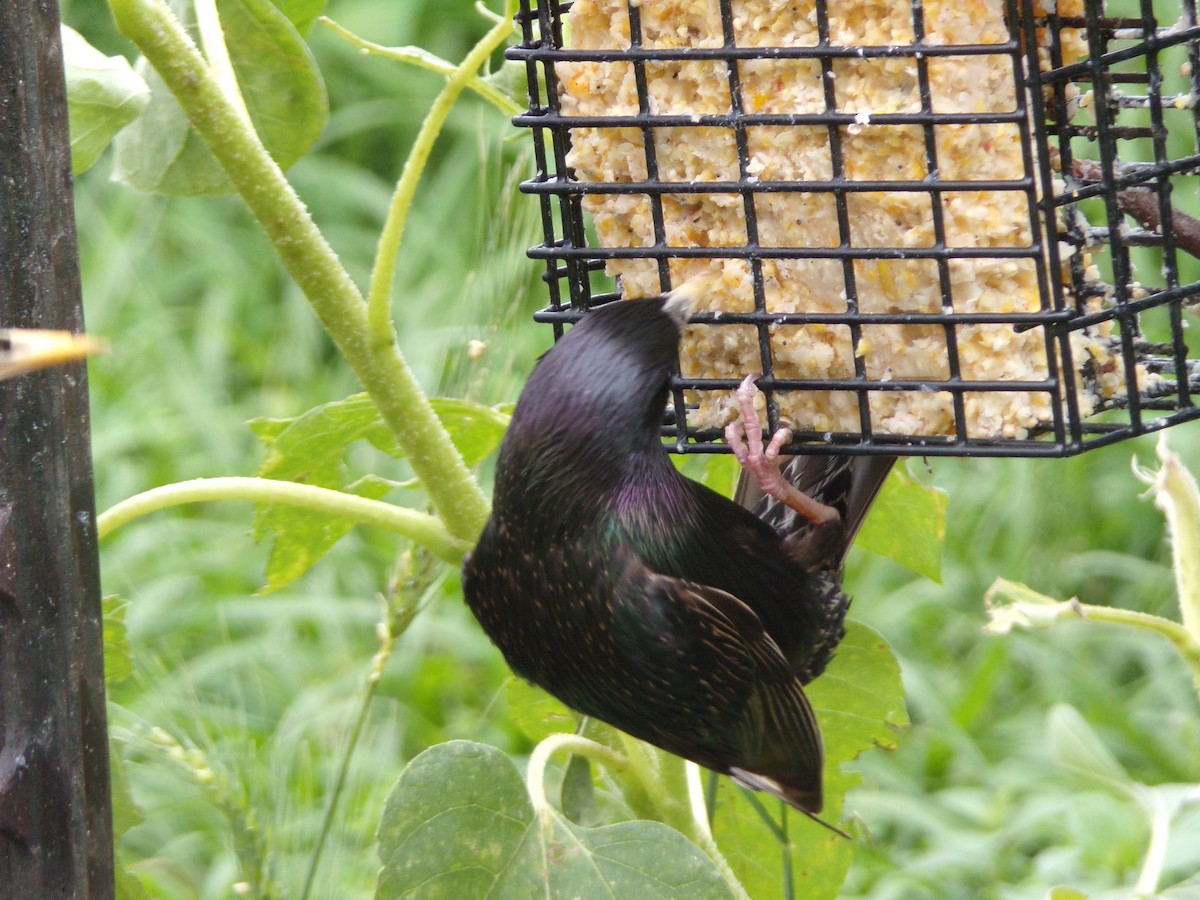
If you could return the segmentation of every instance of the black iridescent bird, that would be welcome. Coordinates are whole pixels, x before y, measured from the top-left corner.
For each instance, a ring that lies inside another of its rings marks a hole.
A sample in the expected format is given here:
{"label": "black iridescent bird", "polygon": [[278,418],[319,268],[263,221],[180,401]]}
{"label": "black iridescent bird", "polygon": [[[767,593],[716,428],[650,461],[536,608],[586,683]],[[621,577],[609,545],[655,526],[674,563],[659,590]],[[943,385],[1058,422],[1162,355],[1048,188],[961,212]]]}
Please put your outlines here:
{"label": "black iridescent bird", "polygon": [[492,516],[463,570],[466,602],[514,671],[582,713],[759,790],[768,791],[811,815],[822,808],[822,744],[815,716],[802,687],[822,672],[841,638],[848,599],[840,587],[840,569],[850,542],[892,461],[798,456],[788,469],[813,499],[778,480],[777,448],[789,436],[779,433],[764,451],[753,405],[754,383],[749,377],[739,392],[744,419],[726,432],[748,471],[755,471],[763,488],[801,510],[798,516],[756,485],[741,494],[747,504],[758,502],[758,514],[677,473],[659,439],[681,329],[699,288],[690,283],[666,296],[610,304],[589,313],[540,360],[520,398],[499,454]]}

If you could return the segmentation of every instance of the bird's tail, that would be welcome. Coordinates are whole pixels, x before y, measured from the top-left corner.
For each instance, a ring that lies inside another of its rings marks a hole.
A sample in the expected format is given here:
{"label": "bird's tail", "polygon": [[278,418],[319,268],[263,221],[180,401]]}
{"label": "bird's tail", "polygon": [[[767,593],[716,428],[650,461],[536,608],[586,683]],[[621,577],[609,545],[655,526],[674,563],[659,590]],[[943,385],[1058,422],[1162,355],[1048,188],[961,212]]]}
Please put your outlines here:
{"label": "bird's tail", "polygon": [[850,835],[819,816],[822,805],[820,791],[815,794],[809,789],[785,785],[773,779],[733,767],[730,771],[730,777],[744,787],[773,795],[829,830],[848,840],[852,839]]}
{"label": "bird's tail", "polygon": [[[890,456],[862,456],[796,455],[783,467],[782,473],[796,488],[815,500],[837,509],[841,516],[841,525],[833,546],[822,550],[823,567],[838,571],[858,531],[896,459]],[[734,499],[770,525],[782,536],[799,543],[812,528],[812,523],[778,500],[763,494],[754,479],[742,471]]]}

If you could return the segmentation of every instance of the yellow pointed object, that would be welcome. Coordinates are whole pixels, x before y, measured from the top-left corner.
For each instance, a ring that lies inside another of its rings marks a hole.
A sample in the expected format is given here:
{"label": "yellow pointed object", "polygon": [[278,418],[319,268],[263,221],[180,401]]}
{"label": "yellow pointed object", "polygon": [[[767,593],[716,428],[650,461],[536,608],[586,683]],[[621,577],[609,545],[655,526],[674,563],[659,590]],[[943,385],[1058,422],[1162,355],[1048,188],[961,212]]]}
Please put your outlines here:
{"label": "yellow pointed object", "polygon": [[91,354],[107,351],[107,342],[90,337],[65,331],[22,329],[0,329],[0,380],[39,369],[83,358]]}

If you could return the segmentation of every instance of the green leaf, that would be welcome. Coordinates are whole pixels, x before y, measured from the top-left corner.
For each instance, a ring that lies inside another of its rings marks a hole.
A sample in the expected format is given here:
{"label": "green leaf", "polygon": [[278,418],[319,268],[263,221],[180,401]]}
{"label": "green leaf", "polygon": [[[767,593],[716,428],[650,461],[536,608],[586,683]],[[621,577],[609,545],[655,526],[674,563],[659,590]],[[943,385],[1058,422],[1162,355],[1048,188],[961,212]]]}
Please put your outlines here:
{"label": "green leaf", "polygon": [[105,677],[106,686],[110,688],[127,680],[132,673],[133,668],[132,653],[128,640],[125,616],[129,603],[123,598],[116,595],[109,595],[102,598],[102,629]]}
{"label": "green leaf", "polygon": [[378,832],[378,851],[383,864],[376,890],[377,898],[417,897],[476,898],[579,897],[728,898],[730,892],[709,857],[678,833],[659,822],[633,821],[593,829],[574,825],[549,809],[535,812],[516,767],[500,750],[471,742],[457,741],[430,748],[414,759],[401,774],[388,799]]}
{"label": "green leaf", "polygon": [[[321,77],[305,43],[289,19],[268,0],[216,0],[230,58],[244,104],[264,146],[284,170],[302,156],[318,138],[328,117],[327,99]],[[117,137],[114,178],[141,191],[182,196],[226,192],[231,189],[225,175],[194,131],[163,81],[140,61],[138,71],[144,74],[150,90],[150,103],[144,113]]]}
{"label": "green leaf", "polygon": [[1078,711],[1067,704],[1056,704],[1049,712],[1047,718],[1047,734],[1049,746],[1056,761],[1065,773],[1087,785],[1100,788],[1126,798],[1137,796],[1134,781],[1112,754]]}
{"label": "green leaf", "polygon": [[[340,459],[347,446],[359,440],[366,440],[378,449],[394,457],[403,457],[403,452],[367,394],[359,393],[341,400],[320,405],[293,419],[254,419],[248,425],[269,448],[257,475],[303,482],[305,472],[321,468],[332,459]],[[509,415],[492,408],[462,400],[433,398],[430,402],[468,466],[477,464],[497,447],[509,422]]]}
{"label": "green leaf", "polygon": [[733,497],[741,472],[741,468],[735,457],[730,454],[701,455],[697,454],[671,454],[670,459],[677,470],[686,477],[698,482],[727,497]]}
{"label": "green leaf", "polygon": [[898,662],[885,639],[877,632],[861,622],[848,621],[846,635],[823,675],[806,687],[806,693],[818,717],[824,742],[827,771],[849,761],[871,747],[893,750],[897,744],[897,730],[909,724]]}
{"label": "green leaf", "polygon": [[113,737],[110,741],[109,763],[113,811],[113,836],[117,841],[130,829],[144,821],[145,817],[143,811],[133,799],[129,782],[127,765],[123,753],[124,742]]}
{"label": "green leaf", "polygon": [[184,196],[228,192],[231,188],[223,172],[188,122],[186,116],[163,81],[144,59],[138,59],[134,70],[145,80],[150,92],[150,103],[136,120],[118,134],[114,142],[113,179],[135,189],[151,193]]}
{"label": "green leaf", "polygon": [[726,497],[733,497],[742,469],[736,458],[730,454],[716,454],[711,456],[706,460],[701,480],[703,484]]}
{"label": "green leaf", "polygon": [[[281,504],[261,505],[256,516],[255,537],[260,539],[268,533],[274,537],[266,569],[266,581],[258,593],[265,594],[280,589],[298,578],[319,561],[357,523],[353,519],[328,515]],[[345,491],[360,496],[378,500],[394,488],[393,483],[372,476],[368,476],[348,486]],[[318,478],[307,482],[320,484],[325,478]]]}
{"label": "green leaf", "polygon": [[120,130],[138,117],[150,102],[150,89],[122,56],[107,57],[88,43],[79,33],[64,25],[62,31],[73,174],[77,176],[92,167]]}
{"label": "green leaf", "polygon": [[115,891],[115,900],[149,900],[150,895],[135,875],[118,859],[114,869]]}
{"label": "green leaf", "polygon": [[1190,877],[1160,892],[1157,896],[1171,900],[1200,900],[1200,874]]}
{"label": "green leaf", "polygon": [[318,138],[328,118],[328,102],[323,82],[310,51],[292,23],[268,0],[217,0],[218,10],[228,49],[247,108],[261,139],[277,163],[285,169],[301,158]]}
{"label": "green leaf", "polygon": [[[506,97],[522,107],[527,103],[528,95],[528,76],[526,68],[522,62],[515,60],[506,60],[490,74],[484,77],[484,81],[499,91]],[[539,70],[539,76],[543,75]]]}
{"label": "green leaf", "polygon": [[358,440],[367,439],[375,446],[387,449],[395,443],[367,394],[356,394],[342,400],[319,405],[292,419],[254,419],[249,424],[256,435],[269,446],[257,473],[260,477],[309,483],[310,474],[324,470],[333,463],[340,463],[347,447]]}
{"label": "green leaf", "polygon": [[505,688],[505,695],[508,719],[536,744],[552,734],[575,732],[579,717],[564,704],[543,690],[521,679],[515,677],[510,679]]}
{"label": "green leaf", "polygon": [[600,825],[600,820],[590,761],[586,757],[576,754],[571,754],[564,769],[560,795],[560,807],[564,815],[574,823],[587,826]]}
{"label": "green leaf", "polygon": [[901,466],[896,466],[884,484],[855,541],[855,545],[895,561],[941,584],[941,561],[945,536],[946,492],[939,488],[922,485]]}
{"label": "green leaf", "polygon": [[[368,394],[361,393],[312,408],[294,419],[253,419],[247,424],[268,449],[257,472],[260,477],[306,483],[380,500],[397,484],[369,476],[348,486],[344,455],[350,445],[364,439],[383,452],[399,457],[403,454]],[[273,537],[262,594],[274,591],[294,581],[321,559],[353,526],[355,521],[282,505],[259,505],[253,529],[255,540]],[[435,399],[430,402],[469,466],[478,462],[497,446],[510,417],[491,408],[459,400]]]}
{"label": "green leaf", "polygon": [[1046,900],[1087,900],[1088,894],[1075,888],[1067,886],[1055,886],[1049,890],[1046,896]]}
{"label": "green leaf", "polygon": [[114,729],[110,734],[109,757],[113,835],[115,846],[114,862],[115,896],[118,900],[147,900],[150,896],[139,879],[127,866],[126,857],[129,853],[121,845],[120,839],[131,829],[145,820],[144,812],[133,798],[128,777],[128,768],[123,751],[125,744]]}
{"label": "green leaf", "polygon": [[[824,816],[836,822],[847,790],[858,782],[859,776],[840,767],[871,747],[891,749],[896,746],[896,729],[908,724],[898,664],[885,640],[870,627],[850,620],[845,638],[824,674],[805,689],[817,716],[825,745]],[[851,843],[771,798],[759,795],[752,800],[728,780],[721,779],[713,824],[715,838],[743,885],[752,897],[785,896],[783,854],[790,851],[795,883],[794,896],[809,898],[837,897],[854,853]],[[755,809],[755,802],[786,831],[786,850],[777,835]]]}
{"label": "green leaf", "polygon": [[[713,831],[719,847],[742,885],[752,898],[792,896],[812,900],[837,897],[853,858],[854,844],[768,795],[749,793],[723,777],[718,785]],[[847,790],[859,780],[858,774],[826,771],[825,783],[826,805],[822,816],[836,818]],[[791,893],[785,893],[785,854],[789,855],[794,888]],[[759,810],[774,821],[774,825],[767,824]]]}

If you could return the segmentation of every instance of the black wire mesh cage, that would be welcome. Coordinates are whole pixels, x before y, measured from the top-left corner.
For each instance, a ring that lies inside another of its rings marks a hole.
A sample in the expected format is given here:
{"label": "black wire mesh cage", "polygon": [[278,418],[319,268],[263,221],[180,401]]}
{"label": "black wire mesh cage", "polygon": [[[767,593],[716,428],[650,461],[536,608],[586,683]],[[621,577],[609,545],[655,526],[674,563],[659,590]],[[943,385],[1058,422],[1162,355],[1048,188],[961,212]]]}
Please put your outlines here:
{"label": "black wire mesh cage", "polygon": [[522,188],[540,198],[545,241],[529,252],[545,262],[551,303],[536,316],[561,330],[597,304],[663,292],[704,274],[710,286],[681,343],[680,366],[664,436],[682,452],[722,451],[721,428],[734,414],[731,392],[747,372],[761,372],[768,426],[791,425],[794,451],[840,453],[1063,456],[1196,418],[1200,363],[1188,350],[1188,328],[1200,298],[1200,221],[1196,220],[1200,130],[1200,64],[1195,0],[1109,0],[915,0],[882,5],[874,0],[523,0],[517,19],[523,40],[507,54],[526,63],[531,109],[514,121],[533,130],[536,173]]}

